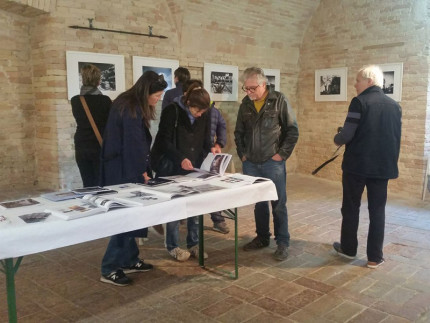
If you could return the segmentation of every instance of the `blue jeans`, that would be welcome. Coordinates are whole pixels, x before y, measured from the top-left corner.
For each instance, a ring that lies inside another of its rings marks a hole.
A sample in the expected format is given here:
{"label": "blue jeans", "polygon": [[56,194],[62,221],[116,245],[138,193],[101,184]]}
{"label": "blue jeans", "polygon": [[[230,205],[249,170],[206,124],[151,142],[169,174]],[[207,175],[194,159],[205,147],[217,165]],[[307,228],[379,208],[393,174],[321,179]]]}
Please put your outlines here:
{"label": "blue jeans", "polygon": [[144,236],[147,231],[147,228],[111,236],[110,240],[104,256],[102,260],[101,269],[101,275],[107,275],[123,267],[127,267],[135,265],[139,260],[139,251],[138,247],[136,243],[135,237],[139,237]]}
{"label": "blue jeans", "polygon": [[211,221],[212,220],[214,224],[217,223],[225,222],[225,218],[222,215],[221,211],[217,211],[217,212],[210,213],[211,217]]}
{"label": "blue jeans", "polygon": [[[180,221],[174,221],[166,224],[166,245],[168,252],[178,247],[179,233],[179,225]],[[187,218],[187,227],[188,231],[187,238],[187,248],[190,248],[198,244],[199,240],[198,231],[198,217],[196,216]]]}
{"label": "blue jeans", "polygon": [[[243,161],[243,173],[247,175],[267,178],[273,181],[276,187],[278,197],[278,201],[271,201],[274,226],[274,233],[275,239],[278,245],[282,244],[288,246],[290,241],[290,235],[288,229],[288,217],[286,205],[287,200],[286,189],[286,177],[285,160],[277,161],[270,159],[262,163],[253,163],[249,161]],[[263,202],[256,203],[254,211],[257,237],[258,236],[265,239],[270,239],[271,234],[269,225],[270,215],[268,200]]]}

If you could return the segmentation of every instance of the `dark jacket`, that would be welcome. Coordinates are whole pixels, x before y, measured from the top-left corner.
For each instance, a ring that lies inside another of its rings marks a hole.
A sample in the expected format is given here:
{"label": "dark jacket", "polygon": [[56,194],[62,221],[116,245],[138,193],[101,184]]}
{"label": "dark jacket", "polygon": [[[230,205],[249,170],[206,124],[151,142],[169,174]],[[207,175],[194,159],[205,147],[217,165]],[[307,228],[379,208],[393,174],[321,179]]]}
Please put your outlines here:
{"label": "dark jacket", "polygon": [[[84,109],[80,100],[80,96],[76,94],[71,100],[72,112],[77,124],[76,132],[74,136],[75,150],[80,152],[85,151],[95,152],[100,153],[100,145],[95,135]],[[108,118],[112,102],[108,96],[102,95],[84,95],[91,114],[100,133],[103,136],[104,131]]]}
{"label": "dark jacket", "polygon": [[122,115],[120,114],[119,107],[113,104],[105,130],[101,158],[101,185],[110,185],[126,183],[130,182],[135,183],[142,183],[144,180],[142,174],[150,170],[150,164],[149,155],[152,138],[148,128],[145,126],[140,109],[136,109],[137,118],[133,118],[130,114],[128,110],[124,110]]}
{"label": "dark jacket", "polygon": [[240,158],[246,156],[247,160],[256,163],[264,162],[268,160],[277,153],[285,160],[289,158],[295,146],[298,139],[298,128],[295,115],[288,101],[282,93],[275,91],[268,86],[269,92],[265,102],[259,113],[256,110],[253,101],[247,96],[243,99],[239,109],[234,135],[237,148],[237,152]]}
{"label": "dark jacket", "polygon": [[172,103],[176,97],[179,97],[183,95],[183,89],[182,84],[178,82],[179,83],[175,83],[175,86],[177,87],[167,90],[164,94],[164,95],[162,103],[162,110],[164,110],[164,108]]}
{"label": "dark jacket", "polygon": [[[176,102],[169,105],[162,111],[160,119],[159,128],[151,152],[151,158],[155,167],[163,154],[165,154],[175,163],[175,175],[188,173],[181,168],[181,163],[186,157],[190,160],[195,168],[199,168],[207,155],[210,151],[212,144],[210,138],[210,118],[207,112],[195,120],[192,125],[184,106],[179,106]],[[173,143],[173,139],[175,131],[175,125],[176,117],[178,121],[176,129],[176,147]]]}
{"label": "dark jacket", "polygon": [[357,128],[350,142],[346,143],[342,166],[343,171],[370,178],[392,179],[398,177],[398,161],[400,149],[401,133],[401,123],[402,111],[399,104],[384,94],[381,88],[373,86],[368,88],[351,101],[350,108],[360,115]]}

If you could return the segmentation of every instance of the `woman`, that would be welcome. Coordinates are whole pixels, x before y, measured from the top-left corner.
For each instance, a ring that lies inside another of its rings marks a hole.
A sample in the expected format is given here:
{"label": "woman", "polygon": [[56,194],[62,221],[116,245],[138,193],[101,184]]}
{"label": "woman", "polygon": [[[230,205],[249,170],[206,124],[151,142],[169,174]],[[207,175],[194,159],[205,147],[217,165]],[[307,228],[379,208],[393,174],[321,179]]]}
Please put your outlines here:
{"label": "woman", "polygon": [[[162,75],[159,75],[152,71],[146,71],[138,80],[133,87],[120,95],[114,100],[105,131],[102,152],[102,158],[101,173],[102,185],[111,185],[131,182],[136,183],[143,183],[149,181],[150,164],[149,157],[150,147],[152,139],[149,131],[150,121],[155,118],[155,107],[167,85]],[[100,281],[120,286],[128,285],[131,281],[125,274],[151,270],[153,266],[145,263],[138,258],[139,252],[135,239],[144,230],[138,230],[116,235],[111,238],[102,261]]]}
{"label": "woman", "polygon": [[[211,151],[212,145],[210,138],[210,117],[206,112],[210,106],[210,98],[208,92],[202,88],[197,83],[193,83],[188,88],[184,96],[176,98],[173,103],[165,107],[162,112],[158,131],[151,154],[153,159],[153,165],[157,165],[160,157],[164,155],[174,162],[174,171],[170,174],[163,174],[157,173],[158,176],[187,174],[195,168],[199,168],[207,154]],[[188,251],[178,247],[179,225],[179,221],[170,222],[166,224],[166,246],[170,255],[179,261],[186,261],[190,256],[198,257],[198,232],[197,217],[191,217],[187,219],[188,232],[187,241]],[[174,137],[176,137],[176,146],[173,142]]]}
{"label": "woman", "polygon": [[97,67],[91,64],[84,65],[81,71],[83,86],[81,87],[80,94],[71,98],[72,111],[77,124],[76,132],[74,137],[75,149],[75,158],[80,172],[84,187],[99,185],[99,177],[100,155],[101,148],[79,97],[83,96],[100,134],[102,135],[108,118],[112,102],[110,98],[102,94],[98,88],[101,80],[101,72]]}

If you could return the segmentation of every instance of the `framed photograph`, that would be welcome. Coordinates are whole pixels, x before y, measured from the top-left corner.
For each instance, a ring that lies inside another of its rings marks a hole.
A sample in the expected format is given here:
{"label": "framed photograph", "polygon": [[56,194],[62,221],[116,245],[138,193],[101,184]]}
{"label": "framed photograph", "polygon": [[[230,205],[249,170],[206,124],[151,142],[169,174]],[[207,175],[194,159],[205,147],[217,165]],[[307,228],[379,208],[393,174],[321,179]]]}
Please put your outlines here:
{"label": "framed photograph", "polygon": [[381,69],[383,73],[384,77],[383,88],[382,88],[385,94],[393,99],[398,102],[401,102],[402,90],[403,65],[403,63],[394,63],[392,64],[384,64],[378,65]]}
{"label": "framed photograph", "polygon": [[280,70],[278,69],[269,69],[263,68],[264,73],[267,79],[267,84],[270,85],[274,85],[274,87],[276,91],[280,91]]}
{"label": "framed photograph", "polygon": [[174,72],[179,66],[179,61],[177,60],[165,59],[146,57],[133,56],[133,83],[135,83],[143,73],[150,70],[155,72],[160,75],[161,73],[169,86],[164,90],[166,91],[175,87],[174,78]]}
{"label": "framed photograph", "polygon": [[315,101],[347,101],[347,70],[346,66],[341,68],[335,68],[327,69],[315,70]]}
{"label": "framed photograph", "polygon": [[74,96],[80,94],[80,89],[82,85],[82,79],[80,71],[83,66],[87,64],[92,64],[98,67],[101,71],[101,82],[99,88],[103,94],[109,96],[112,100],[125,90],[124,56],[118,55],[95,53],[85,52],[67,51],[66,54],[67,74],[68,96],[69,101]]}
{"label": "framed photograph", "polygon": [[209,92],[211,99],[215,101],[238,101],[238,67],[236,66],[204,63],[204,85],[205,89]]}

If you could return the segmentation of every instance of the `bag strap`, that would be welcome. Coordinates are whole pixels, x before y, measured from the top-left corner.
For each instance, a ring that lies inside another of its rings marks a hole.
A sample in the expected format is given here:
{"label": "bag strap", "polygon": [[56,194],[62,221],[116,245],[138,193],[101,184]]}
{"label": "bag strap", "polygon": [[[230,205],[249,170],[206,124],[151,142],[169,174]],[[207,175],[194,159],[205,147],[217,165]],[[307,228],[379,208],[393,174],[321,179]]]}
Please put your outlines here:
{"label": "bag strap", "polygon": [[80,99],[80,100],[83,106],[89,121],[96,137],[100,145],[101,147],[102,145],[102,138],[98,129],[95,123],[87,104],[85,98],[81,94]]}
{"label": "bag strap", "polygon": [[342,146],[343,145],[339,146],[338,147],[333,154],[331,158],[326,161],[316,168],[312,173],[312,175],[315,175],[323,168],[328,164],[335,160],[340,154],[341,153],[338,153],[339,150]]}
{"label": "bag strap", "polygon": [[176,143],[176,136],[178,121],[178,106],[175,102],[175,107],[176,117],[174,129],[173,138],[173,143],[176,149],[177,146]]}

